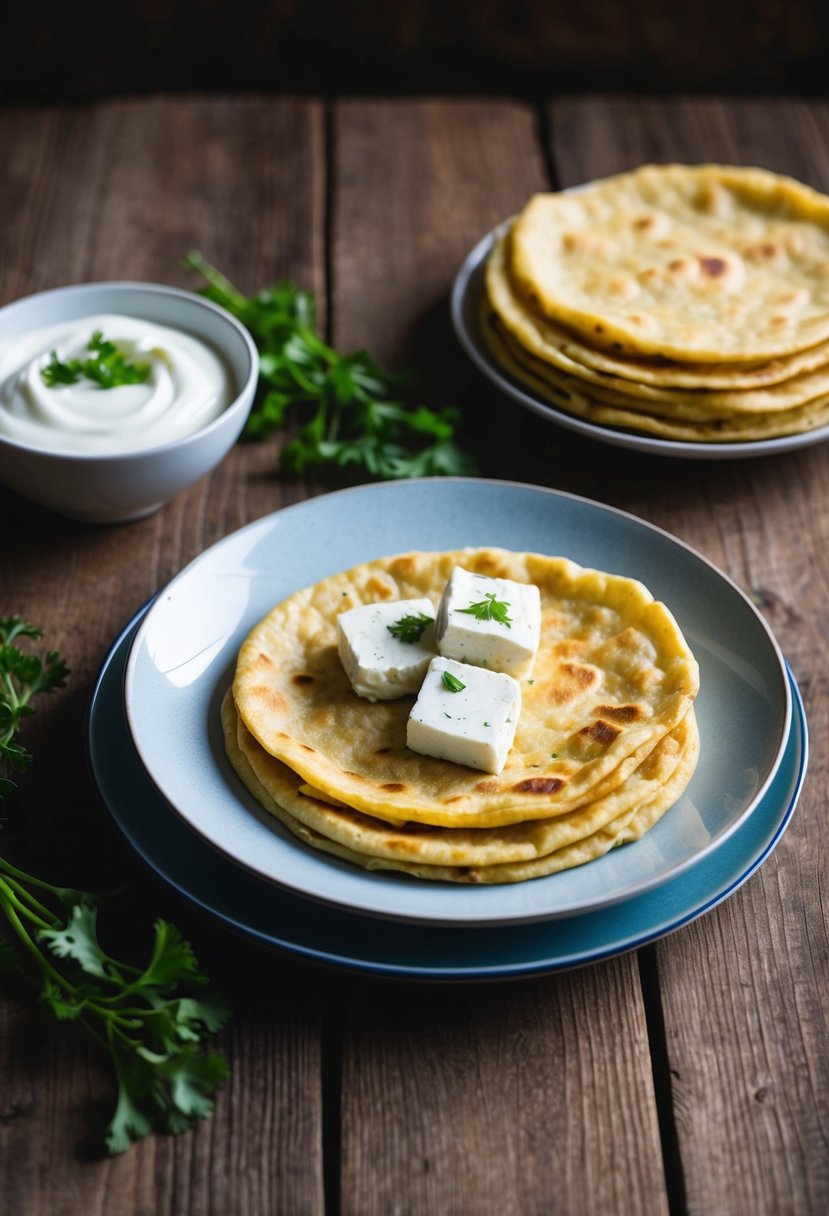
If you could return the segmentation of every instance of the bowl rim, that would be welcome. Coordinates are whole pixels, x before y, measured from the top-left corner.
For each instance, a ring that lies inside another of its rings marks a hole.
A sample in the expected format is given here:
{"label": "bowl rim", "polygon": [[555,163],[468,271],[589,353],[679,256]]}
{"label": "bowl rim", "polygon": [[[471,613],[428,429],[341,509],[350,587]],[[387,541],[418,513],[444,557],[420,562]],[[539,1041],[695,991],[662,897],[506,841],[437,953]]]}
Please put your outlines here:
{"label": "bowl rim", "polygon": [[104,289],[133,291],[137,294],[160,294],[181,299],[215,314],[240,338],[249,356],[250,366],[247,375],[230,403],[217,417],[195,431],[171,441],[129,451],[84,453],[45,448],[0,434],[0,445],[28,454],[77,463],[92,464],[123,462],[161,453],[173,452],[224,428],[229,418],[238,414],[250,389],[255,394],[259,373],[259,357],[256,345],[248,329],[226,309],[198,293],[187,289],[149,281],[127,280],[96,280],[48,288],[19,297],[0,307],[0,328],[7,313],[21,306],[49,297],[90,294]]}

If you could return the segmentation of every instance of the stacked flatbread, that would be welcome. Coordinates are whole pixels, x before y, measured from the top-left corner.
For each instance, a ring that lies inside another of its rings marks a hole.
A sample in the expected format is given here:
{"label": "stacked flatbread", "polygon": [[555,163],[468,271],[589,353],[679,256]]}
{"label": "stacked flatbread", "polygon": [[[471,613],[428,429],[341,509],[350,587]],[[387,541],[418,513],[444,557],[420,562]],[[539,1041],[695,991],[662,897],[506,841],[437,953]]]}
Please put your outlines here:
{"label": "stacked flatbread", "polygon": [[[370,562],[306,588],[276,606],[252,631],[239,652],[235,679],[221,709],[227,750],[238,775],[263,806],[306,843],[369,869],[392,869],[422,878],[455,882],[502,883],[534,878],[587,862],[619,844],[638,839],[680,798],[693,773],[700,747],[692,704],[698,688],[698,666],[672,614],[635,580],[583,568],[566,559],[487,548],[439,553],[409,553]],[[539,586],[541,597],[541,643],[531,677],[522,682],[522,710],[513,747],[501,774],[493,775],[414,753],[406,747],[406,725],[413,697],[371,703],[354,693],[337,652],[337,615],[360,604],[428,597],[436,607],[454,567]]]}
{"label": "stacked flatbread", "polygon": [[812,430],[829,422],[829,198],[796,181],[759,169],[671,165],[642,167],[575,192],[536,195],[495,244],[487,263],[482,329],[491,352],[507,374],[556,407],[593,423],[643,432],[666,439],[717,443],[768,439]]}

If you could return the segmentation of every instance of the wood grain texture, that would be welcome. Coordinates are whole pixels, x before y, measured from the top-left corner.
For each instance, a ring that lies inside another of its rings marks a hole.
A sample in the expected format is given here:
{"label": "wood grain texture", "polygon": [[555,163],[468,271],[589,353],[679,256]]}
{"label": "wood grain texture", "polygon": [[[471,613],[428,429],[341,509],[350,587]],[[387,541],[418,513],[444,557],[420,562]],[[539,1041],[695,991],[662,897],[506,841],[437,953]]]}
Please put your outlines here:
{"label": "wood grain texture", "polygon": [[[648,516],[682,534],[722,567],[757,602],[775,631],[804,693],[812,740],[811,771],[800,808],[774,856],[736,897],[696,925],[659,945],[658,960],[677,1132],[689,1212],[807,1213],[824,1211],[829,1201],[829,1049],[825,1032],[829,1010],[829,950],[826,877],[829,867],[825,831],[829,687],[823,605],[827,594],[827,503],[829,499],[829,447],[825,445],[779,458],[700,467],[695,478],[680,469],[673,489],[661,479],[616,494],[619,504],[640,510],[646,498]],[[712,160],[763,165],[829,190],[829,107],[825,104],[678,100],[669,102],[598,98],[563,102],[552,107],[553,157],[561,185],[588,180],[649,160]]]}
{"label": "wood grain texture", "polygon": [[[654,1213],[737,1214],[822,1213],[829,1207],[827,854],[823,826],[829,779],[829,657],[824,624],[829,588],[829,445],[772,459],[706,465],[628,453],[563,432],[499,397],[463,360],[449,328],[446,294],[468,248],[537,189],[585,180],[647,160],[716,159],[765,164],[829,189],[829,103],[587,97],[556,100],[543,117],[525,103],[484,100],[346,100],[326,108],[314,100],[182,96],[1,112],[0,303],[41,287],[93,278],[126,277],[193,285],[179,262],[194,244],[248,291],[287,274],[331,302],[330,331],[341,348],[365,345],[389,365],[416,367],[429,404],[461,403],[484,474],[566,489],[633,511],[696,545],[753,597],[773,627],[805,693],[813,746],[810,776],[793,824],[769,863],[726,905],[656,947],[656,977],[628,957],[548,980],[457,988],[416,987],[333,974],[291,962],[242,941],[184,904],[130,858],[96,803],[83,760],[83,716],[95,672],[115,634],[143,601],[207,545],[247,521],[322,488],[275,478],[279,440],[235,449],[219,469],[147,521],[96,529],[59,519],[1,490],[0,614],[20,610],[43,626],[74,667],[69,688],[46,703],[26,738],[38,758],[3,833],[3,852],[81,885],[127,883],[135,899],[111,921],[112,939],[142,953],[151,915],[174,919],[197,946],[205,968],[229,993],[237,1013],[218,1043],[234,1069],[211,1120],[181,1139],[153,1138],[116,1161],[101,1160],[98,1146],[113,1094],[105,1063],[83,1036],[34,1016],[26,988],[7,985],[0,997],[0,1187],[4,1208],[30,1216],[349,1214]],[[651,1052],[670,1136],[677,1137],[679,1176],[664,1180]],[[664,1020],[665,1060],[647,1030],[657,1004]]]}
{"label": "wood grain texture", "polygon": [[355,990],[344,1014],[342,1216],[382,1216],[438,1212],[447,1216],[524,1216],[563,1213],[667,1212],[652,1101],[650,1062],[636,967],[626,958],[591,969],[542,981],[458,989],[379,987],[369,993]]}
{"label": "wood grain texture", "polygon": [[[400,992],[392,986],[355,991],[343,1033],[342,1146],[342,1213],[489,1213],[665,1211],[665,1191],[644,1015],[635,958],[628,957],[607,968],[542,984],[522,984],[457,992]],[[512,103],[340,102],[335,119],[335,182],[331,263],[335,340],[346,347],[365,343],[396,364],[412,358],[429,369],[429,387],[443,401],[458,356],[448,326],[447,294],[457,268],[472,244],[546,182],[534,114]],[[478,380],[466,386],[478,449],[487,453],[495,468],[502,451],[505,410],[495,403],[481,432]]]}
{"label": "wood grain texture", "polygon": [[[282,967],[288,999],[274,981],[270,956],[240,946],[155,883],[129,857],[98,806],[84,761],[83,718],[93,678],[115,634],[148,597],[203,548],[237,527],[309,491],[305,486],[285,486],[274,477],[279,443],[237,447],[215,472],[148,519],[134,524],[96,528],[65,521],[0,490],[0,509],[6,522],[0,546],[0,615],[18,611],[46,630],[45,644],[61,649],[72,666],[70,687],[44,704],[26,738],[37,759],[4,832],[3,850],[58,880],[95,889],[128,880],[133,916],[123,917],[119,935],[142,954],[152,918],[165,914],[193,940],[214,982],[229,991],[237,1014],[218,1044],[233,1066],[233,1078],[220,1094],[215,1118],[184,1138],[153,1138],[113,1161],[96,1161],[113,1099],[112,1081],[95,1047],[78,1034],[31,1017],[31,997],[22,989],[0,1000],[0,1167],[4,1208],[35,1216],[87,1213],[319,1213],[323,1206],[322,1177],[319,992],[302,981],[302,968]],[[33,290],[86,279],[131,278],[197,286],[181,265],[187,249],[196,246],[248,292],[288,274],[324,296],[323,211],[325,180],[323,111],[319,103],[241,99],[152,99],[139,104],[127,101],[57,111],[24,110],[0,115],[0,140],[5,150],[0,189],[3,225],[0,297],[4,301]]]}

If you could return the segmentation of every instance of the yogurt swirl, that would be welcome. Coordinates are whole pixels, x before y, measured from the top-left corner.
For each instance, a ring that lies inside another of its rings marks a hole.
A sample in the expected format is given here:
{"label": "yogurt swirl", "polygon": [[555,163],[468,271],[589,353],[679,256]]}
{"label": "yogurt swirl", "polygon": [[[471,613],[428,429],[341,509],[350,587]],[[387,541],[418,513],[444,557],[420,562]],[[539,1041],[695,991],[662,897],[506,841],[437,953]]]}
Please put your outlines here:
{"label": "yogurt swirl", "polygon": [[[118,454],[159,446],[195,432],[214,419],[231,403],[234,394],[230,374],[216,353],[207,344],[182,331],[124,315],[102,313],[39,329],[4,344],[0,350],[0,435],[42,450],[95,454]],[[142,383],[104,388],[83,376],[75,383],[47,386],[41,374],[54,352],[60,362],[87,358],[89,341],[96,330],[115,343],[127,361],[149,365],[149,374]]]}

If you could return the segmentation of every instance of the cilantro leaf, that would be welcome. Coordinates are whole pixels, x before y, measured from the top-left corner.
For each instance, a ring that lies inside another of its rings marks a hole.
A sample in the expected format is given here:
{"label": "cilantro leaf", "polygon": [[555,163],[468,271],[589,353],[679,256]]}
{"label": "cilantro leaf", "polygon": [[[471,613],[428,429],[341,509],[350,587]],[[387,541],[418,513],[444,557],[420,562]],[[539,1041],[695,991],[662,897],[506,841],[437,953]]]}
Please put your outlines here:
{"label": "cilantro leaf", "polygon": [[11,770],[19,773],[27,769],[33,757],[15,738],[20,730],[22,720],[34,712],[31,702],[35,697],[63,686],[70,669],[55,651],[50,651],[44,656],[39,656],[20,649],[17,643],[23,639],[40,639],[42,632],[24,621],[19,615],[0,618],[0,800],[15,789],[15,782],[6,774]]}
{"label": "cilantro leaf", "polygon": [[464,476],[478,471],[474,458],[460,448],[455,439],[460,414],[453,408],[436,410],[399,399],[409,377],[389,374],[364,349],[344,356],[327,344],[316,331],[316,312],[313,297],[286,280],[247,298],[197,252],[190,252],[184,266],[201,274],[207,282],[202,293],[228,310],[247,326],[259,350],[260,398],[246,425],[245,436],[261,440],[286,425],[292,410],[298,406],[305,420],[282,450],[281,471],[297,476],[308,470],[335,477],[364,477],[381,480],[436,476]]}
{"label": "cilantro leaf", "polygon": [[428,625],[432,624],[434,619],[423,613],[415,614],[406,614],[392,624],[387,626],[388,631],[402,642],[412,644],[419,640]]}
{"label": "cilantro leaf", "polygon": [[472,615],[479,621],[493,620],[511,629],[512,620],[508,615],[509,603],[505,601],[498,601],[494,592],[487,592],[484,600],[476,602],[463,609],[458,609],[459,612]]}
{"label": "cilantro leaf", "polygon": [[107,389],[118,386],[142,383],[148,378],[151,370],[149,364],[140,362],[130,363],[115,343],[104,339],[102,331],[94,331],[87,346],[90,356],[82,360],[75,358],[63,363],[59,360],[55,351],[51,351],[49,363],[41,369],[41,378],[46,386],[52,388],[62,385],[75,384],[84,377]]}
{"label": "cilantro leaf", "polygon": [[[21,960],[38,973],[40,1006],[59,1021],[82,1024],[108,1050],[117,1078],[117,1101],[105,1141],[110,1152],[120,1152],[155,1129],[180,1133],[212,1110],[214,1092],[229,1074],[221,1056],[201,1052],[202,1041],[222,1027],[230,1014],[222,999],[203,990],[208,978],[200,971],[194,950],[174,925],[156,919],[151,953],[144,968],[110,957],[98,937],[98,902],[94,894],[27,875],[0,855],[0,911],[17,940],[18,951],[5,939],[0,940],[0,972],[21,968]],[[16,740],[22,719],[34,712],[31,699],[63,685],[69,668],[55,651],[39,657],[19,648],[22,639],[40,639],[41,632],[15,616],[0,619],[0,762],[15,772],[27,767],[32,757]],[[14,781],[0,774],[0,798],[14,790]],[[102,340],[99,350],[108,355]]]}
{"label": "cilantro leaf", "polygon": [[97,936],[97,907],[91,902],[75,904],[71,909],[67,923],[59,928],[40,930],[39,939],[46,941],[53,953],[60,958],[75,960],[84,972],[100,979],[117,981],[121,978],[108,956],[100,946]]}
{"label": "cilantro leaf", "polygon": [[442,674],[442,683],[445,688],[453,693],[457,693],[464,690],[466,686],[464,683],[448,670],[444,670]]}

